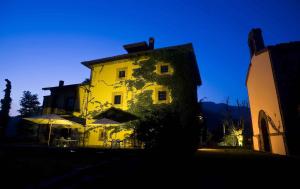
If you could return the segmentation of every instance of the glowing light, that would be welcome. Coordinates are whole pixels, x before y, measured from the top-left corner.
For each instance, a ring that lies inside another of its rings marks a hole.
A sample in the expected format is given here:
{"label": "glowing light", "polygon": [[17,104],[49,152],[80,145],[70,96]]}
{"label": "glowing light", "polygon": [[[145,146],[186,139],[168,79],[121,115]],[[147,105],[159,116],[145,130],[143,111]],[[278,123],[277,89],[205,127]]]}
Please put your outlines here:
{"label": "glowing light", "polygon": [[199,149],[198,150],[198,151],[211,152],[221,152],[225,150],[220,149],[206,148],[201,148]]}
{"label": "glowing light", "polygon": [[200,115],[198,116],[197,116],[199,120],[202,120],[203,118],[204,117]]}

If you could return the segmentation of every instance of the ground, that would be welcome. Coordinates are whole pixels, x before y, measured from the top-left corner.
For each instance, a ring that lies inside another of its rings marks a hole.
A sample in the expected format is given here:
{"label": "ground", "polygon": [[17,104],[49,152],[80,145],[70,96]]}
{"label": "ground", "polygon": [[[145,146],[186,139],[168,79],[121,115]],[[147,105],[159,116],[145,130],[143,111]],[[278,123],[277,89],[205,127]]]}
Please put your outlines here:
{"label": "ground", "polygon": [[188,156],[184,156],[177,151],[173,151],[167,154],[155,153],[151,153],[140,150],[115,150],[85,149],[50,148],[33,146],[29,147],[23,146],[1,146],[0,151],[1,184],[15,188],[101,188],[105,186],[112,188],[122,187],[141,188],[149,187],[156,188],[166,187],[203,188],[220,188],[228,187],[235,188],[268,186],[286,186],[298,185],[299,158],[295,157],[291,157],[279,156],[239,149],[200,149],[192,155]]}

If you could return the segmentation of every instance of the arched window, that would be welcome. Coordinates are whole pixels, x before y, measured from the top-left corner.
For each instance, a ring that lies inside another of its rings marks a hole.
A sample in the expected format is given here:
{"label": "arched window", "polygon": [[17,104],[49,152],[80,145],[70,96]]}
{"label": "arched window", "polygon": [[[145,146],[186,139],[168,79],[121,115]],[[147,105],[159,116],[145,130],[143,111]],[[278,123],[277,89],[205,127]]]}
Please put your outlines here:
{"label": "arched window", "polygon": [[263,151],[267,152],[271,152],[270,136],[269,135],[268,121],[266,113],[262,110],[259,113],[259,117],[258,122],[259,120],[258,126],[259,124],[260,138],[260,149]]}

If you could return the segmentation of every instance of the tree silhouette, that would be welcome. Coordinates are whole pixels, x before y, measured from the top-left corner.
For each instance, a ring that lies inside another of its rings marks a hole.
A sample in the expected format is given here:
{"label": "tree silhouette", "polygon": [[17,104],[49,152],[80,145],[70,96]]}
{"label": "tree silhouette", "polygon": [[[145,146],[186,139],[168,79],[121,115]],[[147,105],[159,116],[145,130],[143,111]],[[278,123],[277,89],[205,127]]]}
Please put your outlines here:
{"label": "tree silhouette", "polygon": [[0,132],[1,138],[4,134],[5,130],[8,123],[9,117],[9,111],[11,107],[11,102],[12,100],[10,96],[11,92],[11,82],[7,79],[5,79],[6,83],[6,87],[4,91],[4,97],[1,101],[0,119]]}
{"label": "tree silhouette", "polygon": [[223,121],[222,120],[223,132],[223,139],[220,145],[231,146],[243,146],[244,144],[244,131],[245,119],[242,114],[242,110],[240,110],[244,107],[248,107],[248,103],[245,101],[239,101],[237,98],[237,106],[239,114],[239,118],[235,119],[234,120],[230,107],[229,102],[229,98],[228,96],[226,100],[225,117]]}
{"label": "tree silhouette", "polygon": [[31,94],[31,92],[29,91],[23,91],[23,96],[21,97],[20,104],[21,108],[18,110],[23,117],[36,115],[37,114],[39,113],[39,108],[40,102],[38,100],[38,95],[36,94]]}

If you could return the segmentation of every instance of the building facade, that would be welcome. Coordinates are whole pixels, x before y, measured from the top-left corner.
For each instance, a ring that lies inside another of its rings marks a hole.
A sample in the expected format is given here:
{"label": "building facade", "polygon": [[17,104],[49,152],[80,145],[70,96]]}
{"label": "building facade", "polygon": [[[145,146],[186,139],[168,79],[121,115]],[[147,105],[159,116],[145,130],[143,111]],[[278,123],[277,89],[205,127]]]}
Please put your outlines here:
{"label": "building facade", "polygon": [[251,59],[247,75],[246,83],[248,91],[251,112],[253,132],[253,146],[254,150],[269,152],[284,155],[299,155],[300,144],[297,139],[300,129],[300,123],[299,119],[300,115],[300,95],[299,91],[300,81],[300,42],[286,43],[273,46],[265,46],[263,40],[262,34],[260,29],[254,29],[249,33],[248,42],[250,51]]}
{"label": "building facade", "polygon": [[[96,120],[96,116],[112,107],[131,113],[137,116],[141,116],[143,110],[157,106],[169,104],[174,105],[181,113],[182,121],[188,121],[190,114],[196,113],[197,99],[197,88],[201,83],[200,76],[192,44],[188,44],[156,49],[154,47],[154,39],[150,38],[149,43],[143,42],[124,45],[127,54],[117,56],[82,62],[82,64],[91,70],[89,81],[80,84],[70,85],[63,85],[62,80],[59,85],[60,86],[43,88],[45,90],[50,90],[51,94],[44,97],[43,114],[57,114],[71,117],[81,119],[84,126],[83,132],[85,133],[85,144],[92,146],[105,146],[107,141],[118,140],[124,142],[133,135],[133,130],[126,127],[119,129],[122,126],[111,126],[108,128],[115,128],[108,131],[105,125],[94,124]],[[127,141],[127,147],[135,145]]]}

